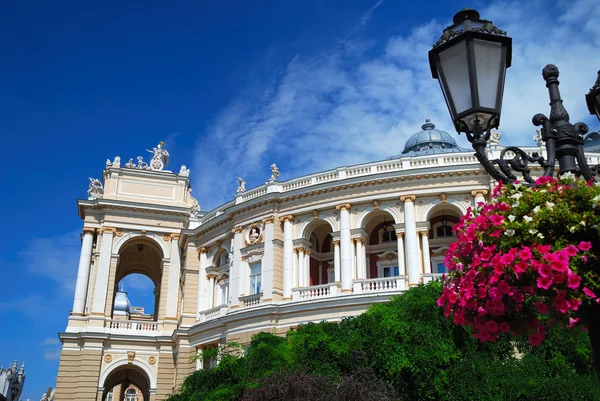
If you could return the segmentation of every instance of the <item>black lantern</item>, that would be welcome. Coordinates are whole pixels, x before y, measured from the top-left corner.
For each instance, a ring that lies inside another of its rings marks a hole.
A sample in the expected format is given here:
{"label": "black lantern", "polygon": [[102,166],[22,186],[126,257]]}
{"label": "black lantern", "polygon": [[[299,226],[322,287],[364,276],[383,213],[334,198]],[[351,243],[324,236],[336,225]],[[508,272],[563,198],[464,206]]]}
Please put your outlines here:
{"label": "black lantern", "polygon": [[586,99],[587,105],[591,115],[595,114],[600,121],[600,71],[598,71],[598,77],[596,82],[594,86],[590,90],[590,92],[586,95]]}
{"label": "black lantern", "polygon": [[491,21],[481,20],[478,12],[471,9],[463,9],[454,16],[453,25],[445,29],[441,37],[429,53],[429,59],[432,76],[439,80],[446,102],[457,131],[462,132],[479,137],[483,131],[498,127],[500,118],[506,70],[511,64],[512,39],[504,32],[494,26]]}

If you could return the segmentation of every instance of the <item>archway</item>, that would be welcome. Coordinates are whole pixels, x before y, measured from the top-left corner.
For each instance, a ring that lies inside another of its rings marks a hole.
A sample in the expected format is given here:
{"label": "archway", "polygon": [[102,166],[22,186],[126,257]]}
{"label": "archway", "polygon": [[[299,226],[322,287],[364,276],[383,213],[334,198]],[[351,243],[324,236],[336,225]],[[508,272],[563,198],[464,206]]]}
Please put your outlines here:
{"label": "archway", "polygon": [[367,261],[367,278],[373,278],[399,276],[400,272],[397,256],[397,237],[396,230],[394,226],[395,220],[392,214],[384,210],[375,210],[367,215],[362,222],[361,226],[367,235],[366,255]]}
{"label": "archway", "polygon": [[462,215],[461,210],[456,206],[449,204],[440,204],[433,207],[429,212],[427,216],[430,228],[429,233],[429,245],[431,265],[431,273],[438,274],[446,273],[448,269],[444,266],[445,252],[449,246],[456,238],[455,234],[453,230],[453,226],[458,223]]}
{"label": "archway", "polygon": [[335,281],[334,264],[334,251],[331,225],[327,221],[320,219],[315,219],[305,228],[303,238],[310,243],[309,247],[310,251],[310,255],[308,259],[309,279],[309,286],[331,283]]}
{"label": "archway", "polygon": [[[112,308],[112,318],[132,318],[144,320],[157,320],[162,317],[158,316],[161,301],[160,292],[162,276],[162,262],[164,255],[161,248],[155,241],[145,237],[134,237],[122,245],[119,250],[119,262],[117,266],[113,291]],[[147,305],[151,305],[151,311],[145,308],[136,310],[135,306],[144,306],[130,303],[127,291],[135,291],[139,294],[136,300],[145,300]]]}
{"label": "archway", "polygon": [[124,366],[118,367],[110,373],[103,383],[103,388],[102,401],[150,401],[150,389],[151,387],[150,380],[145,371],[134,365],[129,364]]}

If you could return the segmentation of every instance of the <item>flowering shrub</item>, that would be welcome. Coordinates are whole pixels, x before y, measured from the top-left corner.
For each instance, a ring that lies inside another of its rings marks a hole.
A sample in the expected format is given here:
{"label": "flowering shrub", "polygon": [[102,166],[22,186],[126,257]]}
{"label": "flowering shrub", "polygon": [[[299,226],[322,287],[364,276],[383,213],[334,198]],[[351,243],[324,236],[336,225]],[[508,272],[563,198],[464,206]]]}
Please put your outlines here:
{"label": "flowering shrub", "polygon": [[570,327],[580,324],[581,305],[590,302],[600,303],[600,272],[596,266],[600,244],[600,186],[577,179],[570,175],[562,178],[540,177],[532,188],[515,183],[495,188],[491,203],[481,204],[474,210],[470,209],[454,228],[458,240],[452,244],[446,254],[445,262],[449,272],[438,305],[443,306],[446,317],[452,315],[455,324],[472,326],[474,336],[481,341],[496,341],[501,334],[526,335],[533,346],[541,345],[547,328],[555,324],[564,324]]}

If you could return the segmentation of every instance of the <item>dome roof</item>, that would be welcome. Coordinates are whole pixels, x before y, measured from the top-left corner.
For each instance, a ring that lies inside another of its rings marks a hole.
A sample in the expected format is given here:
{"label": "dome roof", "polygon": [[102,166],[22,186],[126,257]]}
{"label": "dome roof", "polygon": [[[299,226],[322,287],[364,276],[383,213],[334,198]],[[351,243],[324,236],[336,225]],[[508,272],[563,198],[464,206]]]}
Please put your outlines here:
{"label": "dome roof", "polygon": [[116,293],[113,310],[115,315],[129,315],[131,307],[131,304],[126,291],[125,292],[122,284],[121,284],[117,293]]}
{"label": "dome roof", "polygon": [[468,150],[459,147],[453,137],[449,134],[447,132],[436,129],[434,123],[433,125],[428,117],[422,127],[422,131],[414,134],[409,138],[405,145],[402,155],[417,156],[422,155],[442,153],[461,152]]}

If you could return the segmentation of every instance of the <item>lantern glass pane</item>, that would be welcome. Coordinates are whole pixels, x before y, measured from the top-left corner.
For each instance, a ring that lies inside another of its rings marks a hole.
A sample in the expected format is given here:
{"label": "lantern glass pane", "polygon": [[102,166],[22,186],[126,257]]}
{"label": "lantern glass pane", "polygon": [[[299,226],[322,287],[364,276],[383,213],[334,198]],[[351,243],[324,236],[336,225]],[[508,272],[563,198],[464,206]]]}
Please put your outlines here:
{"label": "lantern glass pane", "polygon": [[473,39],[473,43],[479,99],[479,106],[487,108],[496,109],[499,105],[498,99],[499,83],[503,80],[505,72],[504,63],[502,59],[502,44],[499,42],[494,42],[477,39]]}
{"label": "lantern glass pane", "polygon": [[449,102],[454,105],[455,113],[459,114],[467,110],[472,108],[471,90],[470,85],[468,63],[467,49],[466,42],[463,41],[439,53],[440,66],[447,91],[445,94]]}

